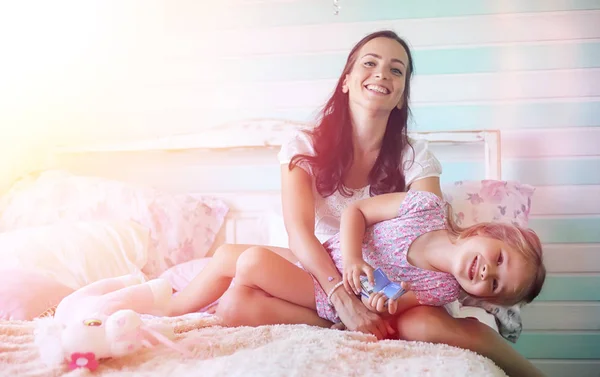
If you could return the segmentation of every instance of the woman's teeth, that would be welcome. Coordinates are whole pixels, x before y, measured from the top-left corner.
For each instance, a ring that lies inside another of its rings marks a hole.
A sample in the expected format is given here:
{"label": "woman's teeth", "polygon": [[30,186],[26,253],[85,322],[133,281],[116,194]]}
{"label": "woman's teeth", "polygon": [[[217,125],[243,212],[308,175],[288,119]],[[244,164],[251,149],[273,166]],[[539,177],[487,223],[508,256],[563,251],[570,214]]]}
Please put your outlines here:
{"label": "woman's teeth", "polygon": [[367,89],[373,91],[384,94],[389,94],[389,90],[386,88],[376,85],[367,85]]}

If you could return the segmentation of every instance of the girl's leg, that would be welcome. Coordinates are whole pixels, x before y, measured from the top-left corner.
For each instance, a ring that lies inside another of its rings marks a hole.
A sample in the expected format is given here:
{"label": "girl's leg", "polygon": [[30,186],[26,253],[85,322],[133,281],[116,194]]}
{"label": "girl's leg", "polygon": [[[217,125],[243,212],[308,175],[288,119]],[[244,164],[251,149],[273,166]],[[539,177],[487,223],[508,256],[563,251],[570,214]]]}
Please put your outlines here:
{"label": "girl's leg", "polygon": [[[325,327],[331,326],[330,322],[321,318],[317,315],[316,310],[313,279],[309,274],[282,257],[265,248],[253,247],[245,252],[238,260],[235,284],[222,299],[219,305],[218,313],[229,326],[240,325],[293,324],[301,323]],[[240,309],[245,313],[241,319],[238,314]]]}
{"label": "girl's leg", "polygon": [[78,294],[87,295],[101,295],[108,294],[115,291],[128,287],[135,286],[145,282],[139,276],[131,275],[124,275],[122,276],[114,277],[102,279],[89,284],[77,290]]}
{"label": "girl's leg", "polygon": [[510,346],[501,336],[489,327],[474,319],[457,319],[452,317],[442,308],[427,306],[419,306],[409,310],[394,318],[397,325],[399,339],[437,343],[442,343],[473,351],[492,360],[511,377],[530,376],[543,376],[542,372]]}
{"label": "girl's leg", "polygon": [[143,283],[143,281],[139,276],[129,275],[115,277],[102,279],[89,284],[73,292],[62,300],[64,303],[58,306],[54,314],[55,318],[60,318],[64,315],[70,315],[62,308],[67,308],[74,304],[78,300],[82,297],[91,296],[99,296],[108,295],[116,291],[129,287],[136,288],[136,286]]}
{"label": "girl's leg", "polygon": [[[209,262],[199,274],[180,292],[174,297],[171,303],[170,315],[175,316],[197,311],[205,307],[219,299],[228,288],[236,272],[236,264],[239,257],[244,251],[252,247],[252,245],[234,245],[226,244],[217,249]],[[270,247],[268,249],[295,262],[295,258],[289,249]]]}
{"label": "girl's leg", "polygon": [[172,295],[172,285],[165,279],[154,279],[144,283],[139,283],[132,285],[106,293],[97,299],[106,313],[111,313],[121,309],[124,301],[129,303],[128,308],[139,314],[147,314],[163,316],[168,308],[166,305],[169,303]]}

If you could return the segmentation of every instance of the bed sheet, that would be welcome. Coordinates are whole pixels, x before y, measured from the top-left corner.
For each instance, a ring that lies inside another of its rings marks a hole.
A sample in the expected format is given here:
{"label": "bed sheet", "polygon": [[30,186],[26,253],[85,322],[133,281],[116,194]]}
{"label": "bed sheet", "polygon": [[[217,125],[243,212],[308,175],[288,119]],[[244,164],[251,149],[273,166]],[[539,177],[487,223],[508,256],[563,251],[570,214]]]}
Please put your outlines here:
{"label": "bed sheet", "polygon": [[469,351],[444,345],[435,345],[427,343],[386,340],[377,342],[374,337],[360,333],[317,328],[305,325],[277,325],[273,326],[226,328],[220,326],[218,317],[204,313],[196,313],[174,318],[148,318],[152,322],[174,325],[176,334],[176,342],[189,350],[192,356],[188,358],[167,347],[159,346],[122,358],[102,361],[99,367],[91,375],[83,371],[70,372],[63,368],[48,368],[41,363],[34,342],[35,321],[0,321],[0,376],[46,377],[92,375],[100,377],[139,376],[161,377],[170,376],[262,376],[375,376],[379,375],[424,376],[484,376],[495,377],[506,376],[497,366],[488,359]]}

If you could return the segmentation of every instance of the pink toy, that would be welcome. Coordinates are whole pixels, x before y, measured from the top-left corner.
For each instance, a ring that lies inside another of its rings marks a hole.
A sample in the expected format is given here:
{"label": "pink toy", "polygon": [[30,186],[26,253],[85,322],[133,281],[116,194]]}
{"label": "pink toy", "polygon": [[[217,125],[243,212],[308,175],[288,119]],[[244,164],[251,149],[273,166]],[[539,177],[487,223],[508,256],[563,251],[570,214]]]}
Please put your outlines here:
{"label": "pink toy", "polygon": [[172,294],[172,288],[168,280],[158,279],[143,283],[141,279],[132,275],[101,280],[79,289],[63,299],[56,309],[54,318],[45,318],[38,321],[35,338],[43,362],[48,365],[58,365],[66,361],[70,369],[83,368],[94,370],[101,359],[123,356],[135,352],[144,347],[151,347],[159,341],[185,354],[185,350],[179,348],[168,338],[174,334],[171,328],[151,328],[142,321],[139,314],[166,315]]}

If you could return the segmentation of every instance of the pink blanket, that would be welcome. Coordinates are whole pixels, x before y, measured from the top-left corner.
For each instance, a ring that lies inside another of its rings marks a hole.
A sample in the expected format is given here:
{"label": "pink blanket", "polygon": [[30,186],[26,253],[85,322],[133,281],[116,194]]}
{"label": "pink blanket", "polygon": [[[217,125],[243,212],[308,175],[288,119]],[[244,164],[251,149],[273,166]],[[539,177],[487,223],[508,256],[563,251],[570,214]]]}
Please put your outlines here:
{"label": "pink blanket", "polygon": [[374,337],[352,332],[323,329],[303,325],[226,328],[219,326],[218,317],[204,314],[192,314],[176,318],[152,318],[151,321],[173,324],[177,335],[175,341],[189,350],[193,356],[188,358],[167,347],[159,346],[122,358],[102,361],[100,367],[91,374],[85,370],[69,371],[65,368],[49,368],[41,363],[33,341],[34,322],[16,321],[0,321],[0,376],[48,377],[93,375],[102,377],[135,376],[165,377],[170,376],[262,376],[374,376],[379,375],[392,376],[506,376],[503,372],[489,360],[474,353],[449,346],[400,341],[388,341],[376,342]]}

